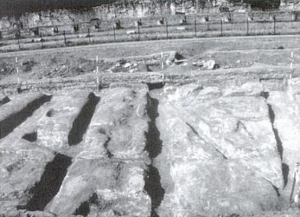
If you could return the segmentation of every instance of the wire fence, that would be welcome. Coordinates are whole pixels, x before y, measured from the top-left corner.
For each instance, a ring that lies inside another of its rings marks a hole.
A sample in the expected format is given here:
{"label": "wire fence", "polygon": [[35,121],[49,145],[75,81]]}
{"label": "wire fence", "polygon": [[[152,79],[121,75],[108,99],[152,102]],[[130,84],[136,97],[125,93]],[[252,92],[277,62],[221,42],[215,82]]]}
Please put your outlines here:
{"label": "wire fence", "polygon": [[37,35],[32,37],[23,37],[20,31],[15,31],[15,39],[10,39],[0,40],[0,52],[7,52],[21,50],[29,50],[73,46],[97,44],[105,43],[118,42],[143,41],[152,40],[171,39],[194,38],[214,37],[235,36],[275,35],[280,34],[300,34],[300,21],[280,20],[273,16],[268,20],[254,21],[247,17],[235,21],[231,20],[230,17],[223,17],[218,20],[208,21],[205,20],[200,22],[199,19],[190,20],[182,19],[181,24],[170,24],[166,18],[160,19],[163,21],[158,25],[144,25],[140,22],[136,22],[135,28],[123,28],[114,25],[105,31],[92,31],[90,27],[85,31],[79,31],[75,33],[70,33],[65,30],[60,32],[57,31],[55,35],[47,36],[41,32]]}

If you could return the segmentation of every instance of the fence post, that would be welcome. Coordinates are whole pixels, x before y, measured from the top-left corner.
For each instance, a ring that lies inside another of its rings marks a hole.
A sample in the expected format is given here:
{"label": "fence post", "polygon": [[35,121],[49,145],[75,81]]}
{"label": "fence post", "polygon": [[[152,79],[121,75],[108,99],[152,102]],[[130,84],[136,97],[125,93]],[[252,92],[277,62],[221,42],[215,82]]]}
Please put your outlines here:
{"label": "fence post", "polygon": [[90,28],[88,28],[88,32],[89,44],[91,44],[91,39],[90,32]]}
{"label": "fence post", "polygon": [[166,39],[168,39],[168,21],[166,19]]}
{"label": "fence post", "polygon": [[274,36],[276,33],[276,16],[274,14]]}
{"label": "fence post", "polygon": [[195,33],[195,37],[197,37],[197,28],[196,24],[197,26],[196,20],[196,18],[194,24],[196,25],[194,26],[195,28],[194,27]]}
{"label": "fence post", "polygon": [[140,42],[140,28],[139,21],[137,25],[138,29],[138,39]]}
{"label": "fence post", "polygon": [[97,89],[98,91],[100,86],[99,79],[99,58],[97,54],[96,56],[96,77]]}
{"label": "fence post", "polygon": [[20,41],[20,37],[18,35],[18,42],[19,50],[21,50]]}
{"label": "fence post", "polygon": [[113,29],[114,37],[114,41],[116,41],[116,37],[115,26],[113,24]]}
{"label": "fence post", "polygon": [[64,38],[64,43],[66,47],[67,45],[66,36],[65,29],[63,32]]}
{"label": "fence post", "polygon": [[43,45],[43,37],[42,33],[40,34],[41,40],[41,44],[42,48],[41,46],[42,50],[44,46]]}
{"label": "fence post", "polygon": [[221,17],[221,36],[223,36],[223,21]]}
{"label": "fence post", "polygon": [[247,35],[249,35],[249,21],[247,17]]}
{"label": "fence post", "polygon": [[290,61],[291,59],[290,66],[291,72],[289,78],[290,76],[290,80],[292,78],[294,70],[293,70],[294,56],[294,52],[292,50],[291,55]]}
{"label": "fence post", "polygon": [[18,86],[20,82],[19,73],[18,61],[18,57],[16,55],[15,57],[16,70],[17,74],[17,82]]}
{"label": "fence post", "polygon": [[17,37],[19,50],[21,50],[20,41],[21,33],[19,29],[17,32]]}

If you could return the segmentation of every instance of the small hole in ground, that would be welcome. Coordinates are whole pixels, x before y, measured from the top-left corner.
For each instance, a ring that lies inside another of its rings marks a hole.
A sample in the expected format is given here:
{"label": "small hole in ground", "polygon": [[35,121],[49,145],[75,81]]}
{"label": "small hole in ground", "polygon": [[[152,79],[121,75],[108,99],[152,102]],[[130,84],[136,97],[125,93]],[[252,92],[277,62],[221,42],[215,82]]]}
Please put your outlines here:
{"label": "small hole in ground", "polygon": [[46,113],[47,118],[48,117],[53,117],[55,115],[55,111],[52,109],[50,110]]}
{"label": "small hole in ground", "polygon": [[8,98],[7,96],[2,99],[0,99],[0,106],[5,104],[9,102],[10,102],[9,96]]}
{"label": "small hole in ground", "polygon": [[32,132],[34,133],[29,133],[24,135],[22,138],[23,139],[24,139],[30,142],[35,142],[37,139],[37,132]]}
{"label": "small hole in ground", "polygon": [[90,204],[94,204],[97,205],[99,204],[99,200],[97,195],[96,193],[92,193],[94,194],[86,201],[82,203],[81,204],[76,210],[74,214],[76,215],[80,215],[85,217],[89,215],[90,211]]}

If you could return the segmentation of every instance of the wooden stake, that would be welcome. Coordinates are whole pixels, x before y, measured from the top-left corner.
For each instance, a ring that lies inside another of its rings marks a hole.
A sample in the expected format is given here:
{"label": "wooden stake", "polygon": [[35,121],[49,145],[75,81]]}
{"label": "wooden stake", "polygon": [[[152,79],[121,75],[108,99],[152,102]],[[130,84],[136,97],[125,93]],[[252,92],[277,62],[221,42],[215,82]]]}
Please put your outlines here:
{"label": "wooden stake", "polygon": [[17,83],[19,86],[20,81],[19,74],[18,61],[17,55],[15,58],[16,65],[17,79]]}
{"label": "wooden stake", "polygon": [[299,195],[299,188],[294,197],[294,193],[296,187],[297,189],[299,182],[298,184],[299,180],[299,162],[297,162],[294,174],[293,180],[292,189],[290,197],[290,203],[298,203]]}
{"label": "wooden stake", "polygon": [[294,57],[294,52],[292,50],[291,55],[291,61],[290,68],[292,71],[293,67]]}
{"label": "wooden stake", "polygon": [[99,58],[97,54],[96,59],[96,77],[97,81],[96,79],[97,84],[97,88],[99,91],[99,65],[98,67],[99,63]]}
{"label": "wooden stake", "polygon": [[290,79],[292,78],[293,70],[294,54],[293,50],[291,53],[291,57],[290,70],[291,70]]}
{"label": "wooden stake", "polygon": [[162,69],[164,69],[164,54],[162,50],[161,55],[162,65]]}

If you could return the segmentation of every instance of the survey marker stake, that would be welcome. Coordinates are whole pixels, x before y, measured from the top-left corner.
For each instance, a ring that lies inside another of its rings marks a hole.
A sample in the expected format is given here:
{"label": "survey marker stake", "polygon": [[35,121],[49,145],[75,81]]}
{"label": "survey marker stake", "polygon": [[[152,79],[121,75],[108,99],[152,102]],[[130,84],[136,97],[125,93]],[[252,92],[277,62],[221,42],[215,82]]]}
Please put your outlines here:
{"label": "survey marker stake", "polygon": [[16,65],[17,79],[17,83],[19,86],[20,81],[19,74],[18,62],[18,58],[16,55],[15,60]]}

